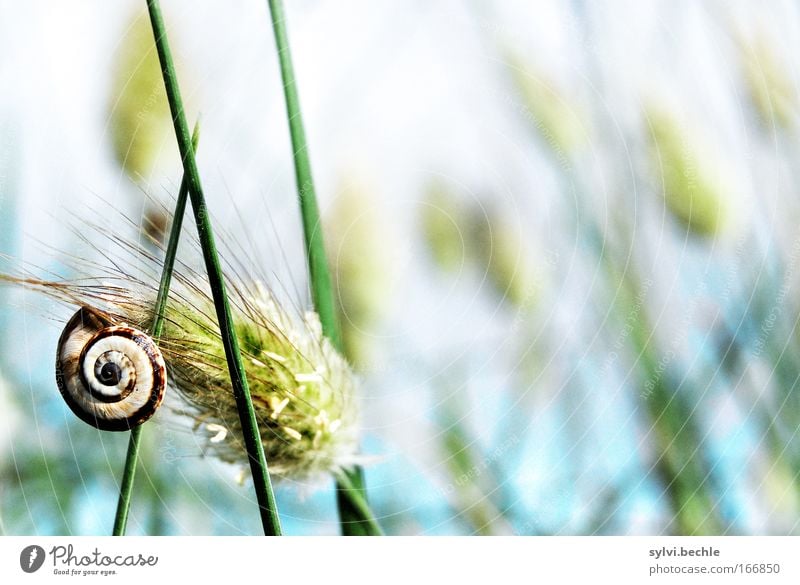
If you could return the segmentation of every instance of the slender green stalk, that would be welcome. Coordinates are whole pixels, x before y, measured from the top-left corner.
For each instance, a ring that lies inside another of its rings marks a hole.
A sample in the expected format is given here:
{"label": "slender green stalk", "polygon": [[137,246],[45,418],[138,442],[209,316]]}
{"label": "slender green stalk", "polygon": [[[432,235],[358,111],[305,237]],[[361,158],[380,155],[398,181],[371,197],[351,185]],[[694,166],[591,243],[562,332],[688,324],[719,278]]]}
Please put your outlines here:
{"label": "slender green stalk", "polygon": [[129,513],[132,490],[134,482],[139,450],[140,450],[142,425],[135,427],[131,430],[123,475],[113,529],[113,536],[123,536],[125,533]]}
{"label": "slender green stalk", "polygon": [[[313,303],[320,320],[324,334],[340,352],[343,348],[337,317],[331,278],[324,246],[321,223],[300,107],[298,93],[290,51],[283,7],[281,0],[268,0],[283,82],[288,122],[294,154],[295,173],[303,223]],[[362,472],[360,468],[346,471],[337,481],[337,497],[342,533],[346,535],[381,535],[381,530],[367,504]]]}
{"label": "slender green stalk", "polygon": [[[343,473],[337,477],[337,492],[343,490],[347,490],[347,496],[344,501],[345,505],[351,508],[351,514],[359,518],[350,529],[353,535],[361,535],[365,536],[382,534],[382,529],[375,519],[364,496],[365,492],[363,487],[363,483],[355,483],[352,478],[355,476],[360,482],[360,468],[354,473]],[[341,523],[345,523],[344,518]]]}
{"label": "slender green stalk", "polygon": [[338,350],[342,347],[332,286],[332,281],[325,253],[321,223],[300,107],[298,93],[289,46],[282,3],[280,0],[269,0],[274,33],[276,40],[284,89],[285,100],[290,132],[294,153],[295,172],[303,223],[306,249],[311,279],[311,289],[314,306],[319,316],[325,334]]}
{"label": "slender green stalk", "polygon": [[281,535],[280,522],[252,401],[234,325],[213,233],[197,166],[192,147],[173,61],[168,44],[165,25],[158,0],[147,0],[148,8],[179,148],[185,176],[188,180],[190,197],[215,307],[233,390],[237,405],[265,535]]}
{"label": "slender green stalk", "polygon": [[[162,332],[166,307],[185,211],[188,196],[189,184],[186,176],[184,176],[179,190],[162,270],[157,296],[151,333],[152,337],[157,341],[160,337]],[[142,424],[131,431],[113,530],[113,536],[120,536],[125,534],[140,447]],[[192,149],[196,151],[199,138],[199,123],[196,123],[192,137]]]}
{"label": "slender green stalk", "polygon": [[[156,339],[160,338],[163,328],[165,311],[179,242],[189,193],[189,180],[184,174],[180,187],[173,217],[170,234],[166,248],[162,274],[157,296],[154,320],[152,330],[152,336]],[[195,125],[192,136],[192,150],[196,152],[199,140],[199,120]]]}

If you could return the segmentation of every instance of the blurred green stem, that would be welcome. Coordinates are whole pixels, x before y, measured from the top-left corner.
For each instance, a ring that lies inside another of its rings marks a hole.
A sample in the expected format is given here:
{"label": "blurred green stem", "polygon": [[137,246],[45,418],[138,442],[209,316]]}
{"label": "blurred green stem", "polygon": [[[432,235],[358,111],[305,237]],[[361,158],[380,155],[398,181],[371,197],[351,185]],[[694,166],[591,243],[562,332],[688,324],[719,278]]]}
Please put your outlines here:
{"label": "blurred green stem", "polygon": [[702,450],[702,440],[696,407],[679,388],[672,385],[670,369],[658,353],[654,342],[655,331],[639,305],[645,297],[645,292],[634,277],[629,267],[619,268],[607,254],[601,253],[601,261],[606,263],[606,272],[617,292],[614,305],[620,326],[629,331],[631,348],[637,365],[643,376],[644,383],[640,389],[641,397],[650,426],[649,433],[657,450],[652,469],[662,485],[671,505],[678,535],[706,535],[721,534],[724,528],[718,513],[716,500],[711,489],[711,479]]}

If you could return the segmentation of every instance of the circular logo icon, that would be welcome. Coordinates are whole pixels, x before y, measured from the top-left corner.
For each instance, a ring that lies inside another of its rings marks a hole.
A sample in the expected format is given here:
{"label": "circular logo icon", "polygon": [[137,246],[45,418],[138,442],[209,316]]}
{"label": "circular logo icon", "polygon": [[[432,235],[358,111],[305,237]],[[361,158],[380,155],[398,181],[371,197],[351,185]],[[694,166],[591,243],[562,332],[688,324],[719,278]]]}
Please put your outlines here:
{"label": "circular logo icon", "polygon": [[22,570],[27,573],[33,573],[41,568],[45,560],[45,551],[41,546],[35,545],[30,545],[23,549],[20,555],[20,565]]}

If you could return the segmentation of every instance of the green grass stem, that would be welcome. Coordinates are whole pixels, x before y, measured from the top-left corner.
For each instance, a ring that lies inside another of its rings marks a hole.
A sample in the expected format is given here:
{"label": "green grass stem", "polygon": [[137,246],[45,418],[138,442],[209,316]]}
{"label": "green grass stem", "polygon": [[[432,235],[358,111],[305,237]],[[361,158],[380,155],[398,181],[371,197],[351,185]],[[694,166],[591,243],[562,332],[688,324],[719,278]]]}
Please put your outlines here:
{"label": "green grass stem", "polygon": [[[296,179],[303,225],[312,296],[314,307],[319,316],[324,334],[341,353],[343,348],[331,278],[323,239],[322,228],[301,112],[298,91],[290,51],[282,0],[268,0],[282,77],[288,122],[292,144]],[[337,500],[341,527],[343,535],[378,535],[382,532],[367,504],[362,469],[346,470],[337,480]]]}
{"label": "green grass stem", "polygon": [[[165,255],[157,296],[151,333],[152,337],[157,341],[161,336],[169,291],[188,197],[189,183],[185,175],[181,183],[173,215],[173,219]],[[125,534],[141,440],[142,424],[131,430],[120,492],[112,535],[121,536]],[[196,122],[192,137],[192,149],[196,151],[199,139],[199,123]]]}
{"label": "green grass stem", "polygon": [[133,428],[130,434],[126,458],[115,517],[112,536],[124,536],[126,529],[130,506],[132,490],[133,487],[141,442],[141,435],[143,424]]}
{"label": "green grass stem", "polygon": [[[349,512],[349,517],[353,518],[346,534],[353,536],[369,536],[382,535],[383,531],[375,519],[365,497],[365,491],[360,468],[348,473],[342,473],[337,478],[337,498],[341,491],[346,490],[346,495],[339,504],[346,506]],[[343,516],[340,521],[344,530],[348,520]]]}
{"label": "green grass stem", "polygon": [[146,0],[164,81],[184,170],[189,186],[189,193],[207,273],[218,320],[234,395],[237,405],[264,531],[265,535],[281,535],[280,521],[248,384],[233,321],[210,219],[192,146],[174,65],[167,39],[166,29],[158,0]]}

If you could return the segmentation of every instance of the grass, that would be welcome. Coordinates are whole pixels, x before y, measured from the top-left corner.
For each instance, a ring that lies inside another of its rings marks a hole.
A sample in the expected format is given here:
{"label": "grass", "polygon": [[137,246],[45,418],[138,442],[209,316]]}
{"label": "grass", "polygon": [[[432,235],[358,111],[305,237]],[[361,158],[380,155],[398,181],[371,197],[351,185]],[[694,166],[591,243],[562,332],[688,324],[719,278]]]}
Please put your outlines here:
{"label": "grass", "polygon": [[[157,342],[162,334],[170,286],[188,198],[189,184],[185,175],[179,189],[163,265],[162,274],[159,285],[151,330],[151,335]],[[143,424],[131,430],[117,509],[112,533],[115,537],[125,534],[140,447]],[[199,138],[199,123],[196,123],[192,137],[192,150],[196,151]]]}
{"label": "grass", "polygon": [[[653,327],[649,324],[645,311],[635,310],[636,299],[641,293],[639,282],[631,275],[634,268],[617,257],[619,252],[607,238],[589,207],[591,188],[584,183],[580,159],[565,142],[552,139],[568,131],[558,126],[567,124],[573,116],[535,114],[549,109],[545,95],[529,90],[542,84],[523,70],[521,64],[512,60],[511,75],[529,111],[534,113],[531,127],[544,141],[546,151],[558,173],[562,191],[566,194],[573,190],[579,202],[575,216],[576,236],[584,241],[584,247],[591,255],[612,294],[609,314],[619,319],[618,326],[629,327],[625,342],[635,359],[631,384],[640,386],[641,414],[649,426],[648,441],[655,450],[649,472],[658,480],[673,515],[672,523],[678,534],[720,534],[723,527],[719,514],[710,469],[702,443],[702,430],[697,411],[699,398],[675,385],[675,366],[664,367],[659,365],[662,358]],[[694,236],[711,236],[721,229],[721,219],[712,184],[703,182],[698,187],[686,178],[697,179],[693,160],[687,160],[686,145],[675,135],[676,129],[659,119],[659,130],[655,139],[660,145],[659,160],[669,176],[663,178],[667,206]],[[623,233],[626,226],[617,224],[618,232]]]}
{"label": "grass", "polygon": [[158,0],[146,0],[148,8],[181,157],[195,220],[220,330],[234,393],[237,405],[264,531],[265,535],[281,535],[281,527],[265,455],[258,428],[227,294],[210,219],[194,154],[174,66],[167,38],[166,29]]}
{"label": "grass", "polygon": [[[314,308],[319,315],[323,331],[339,352],[343,351],[342,340],[338,322],[331,276],[326,255],[318,206],[300,107],[298,91],[290,51],[284,10],[281,0],[268,0],[282,76],[288,121],[293,149],[295,173],[304,231],[305,243]],[[341,528],[343,535],[379,535],[381,531],[366,501],[363,471],[359,468],[345,471],[337,480],[337,502],[339,510]]]}

